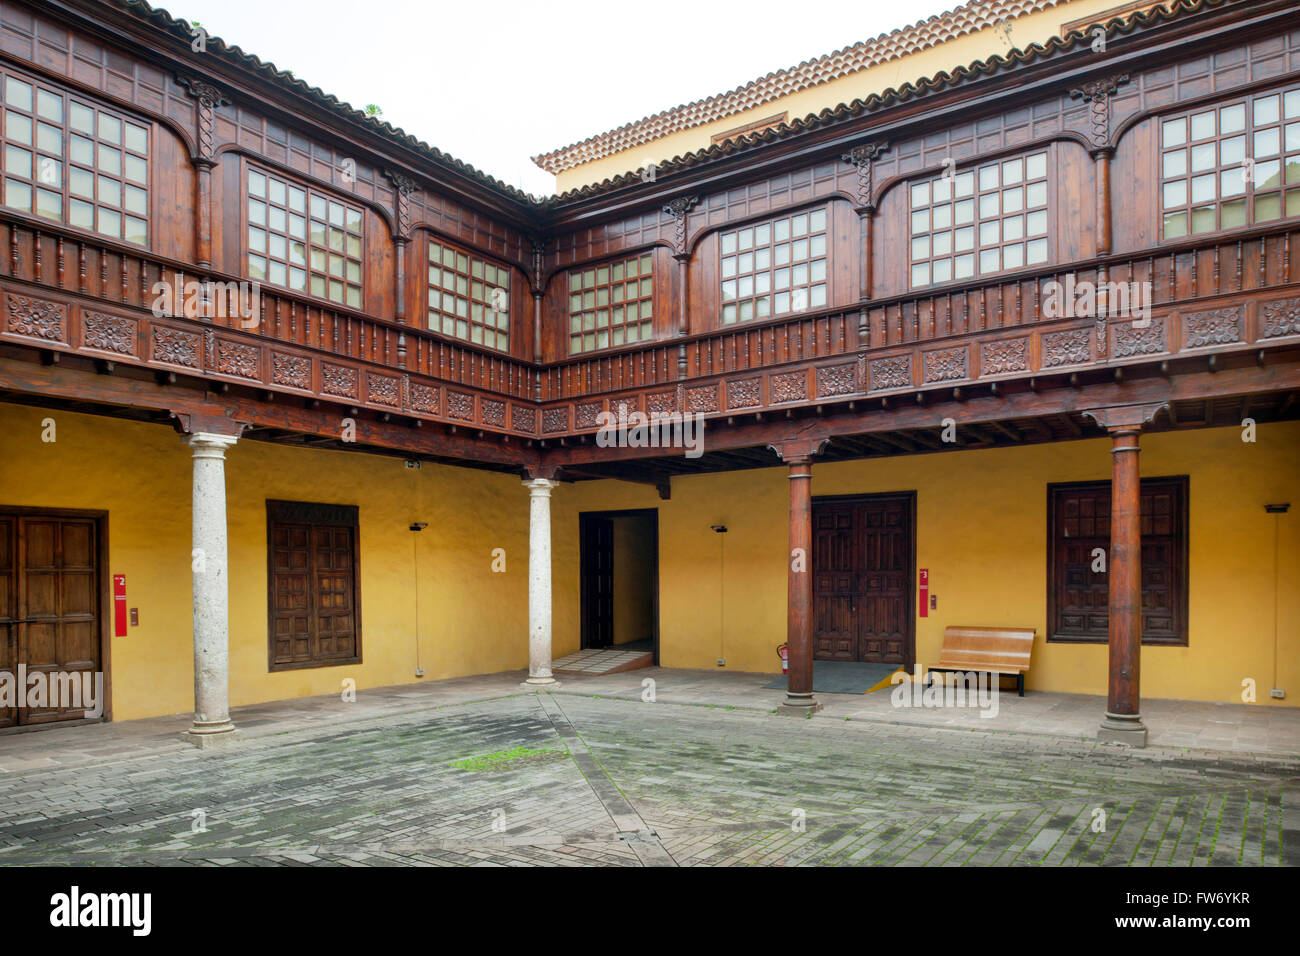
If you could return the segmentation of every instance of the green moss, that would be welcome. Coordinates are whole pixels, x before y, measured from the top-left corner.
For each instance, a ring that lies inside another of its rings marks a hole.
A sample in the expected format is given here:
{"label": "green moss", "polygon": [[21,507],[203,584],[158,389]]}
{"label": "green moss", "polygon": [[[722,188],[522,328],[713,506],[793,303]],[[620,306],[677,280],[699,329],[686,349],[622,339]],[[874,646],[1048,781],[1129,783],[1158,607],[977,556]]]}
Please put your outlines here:
{"label": "green moss", "polygon": [[505,750],[452,762],[451,767],[472,772],[479,772],[500,769],[509,762],[523,759],[553,755],[560,755],[560,751],[545,749],[536,749],[520,746]]}

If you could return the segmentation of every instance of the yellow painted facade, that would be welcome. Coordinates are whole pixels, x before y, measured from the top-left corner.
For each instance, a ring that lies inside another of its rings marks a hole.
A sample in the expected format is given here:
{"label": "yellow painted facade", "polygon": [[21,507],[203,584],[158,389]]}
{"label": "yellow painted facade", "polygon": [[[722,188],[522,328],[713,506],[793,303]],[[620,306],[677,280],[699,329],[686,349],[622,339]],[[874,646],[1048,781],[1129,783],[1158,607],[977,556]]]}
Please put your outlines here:
{"label": "yellow painted facade", "polygon": [[[398,459],[242,441],[226,454],[230,555],[230,704],[337,693],[348,676],[361,688],[414,682],[417,662],[428,680],[525,668],[527,664],[528,495],[516,477],[431,464],[411,471]],[[1189,646],[1143,648],[1142,695],[1238,703],[1244,678],[1255,680],[1259,704],[1295,706],[1300,691],[1300,483],[1300,422],[1259,425],[1255,443],[1244,443],[1238,428],[1150,434],[1142,438],[1142,474],[1190,476]],[[128,606],[140,608],[140,625],[111,643],[114,719],[187,712],[193,707],[190,548],[191,458],[180,437],[165,427],[0,404],[7,453],[0,459],[0,505],[109,511],[110,572],[127,575]],[[1108,442],[1097,440],[814,465],[813,495],[917,492],[917,566],[928,568],[939,608],[917,624],[919,661],[936,660],[946,624],[1033,625],[1039,632],[1026,687],[1037,690],[1105,694],[1106,646],[1046,643],[1046,484],[1109,478]],[[777,672],[776,646],[785,640],[788,484],[784,468],[678,478],[665,502],[648,486],[608,481],[562,484],[552,498],[555,658],[579,649],[579,511],[656,508],[659,516],[660,662],[670,668],[713,668],[722,656],[729,670]],[[359,505],[362,664],[275,672],[267,671],[267,498]],[[1295,504],[1287,516],[1265,515],[1265,502]],[[492,549],[506,550],[506,572],[492,572]],[[55,419],[56,442],[41,441],[45,418]],[[1269,700],[1273,685],[1288,689],[1286,701]],[[412,520],[429,522],[419,534],[407,530]]]}
{"label": "yellow painted facade", "polygon": [[[1004,32],[989,27],[787,95],[698,126],[674,132],[660,138],[568,169],[556,175],[557,192],[562,193],[709,147],[713,136],[786,112],[789,120],[799,119],[878,93],[1009,52],[1011,48]],[[1011,40],[1020,50],[1059,35],[1062,24],[1093,17],[1102,17],[1122,4],[1122,0],[1071,0],[1045,10],[1025,14],[1011,21]]]}

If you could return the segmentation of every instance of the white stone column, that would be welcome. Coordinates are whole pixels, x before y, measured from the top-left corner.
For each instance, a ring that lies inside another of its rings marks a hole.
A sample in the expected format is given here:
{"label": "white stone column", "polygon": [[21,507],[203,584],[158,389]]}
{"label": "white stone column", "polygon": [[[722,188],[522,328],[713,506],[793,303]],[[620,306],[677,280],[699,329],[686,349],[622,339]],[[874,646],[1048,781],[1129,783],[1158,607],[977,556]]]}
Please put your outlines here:
{"label": "white stone column", "polygon": [[529,675],[524,686],[553,686],[557,683],[552,675],[552,585],[550,507],[551,492],[559,483],[546,479],[533,479],[522,482],[530,490],[529,617]]}
{"label": "white stone column", "polygon": [[224,469],[226,447],[236,444],[236,437],[210,433],[196,433],[185,437],[193,452],[192,555],[194,670],[194,723],[184,736],[192,743],[204,747],[233,740],[238,735],[229,715],[228,694],[228,562],[226,496]]}

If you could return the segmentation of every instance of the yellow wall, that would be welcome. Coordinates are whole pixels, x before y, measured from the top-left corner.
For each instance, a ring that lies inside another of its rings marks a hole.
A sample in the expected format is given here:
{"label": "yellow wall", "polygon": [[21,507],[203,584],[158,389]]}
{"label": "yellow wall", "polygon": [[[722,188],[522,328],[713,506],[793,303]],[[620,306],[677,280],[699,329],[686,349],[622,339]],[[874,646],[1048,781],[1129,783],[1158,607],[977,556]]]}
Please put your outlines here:
{"label": "yellow wall", "polygon": [[[1002,33],[990,27],[797,92],[689,129],[685,129],[558,173],[556,181],[557,191],[561,193],[657,163],[711,146],[711,136],[788,111],[790,120],[799,119],[826,109],[963,66],[1011,51]],[[1048,9],[1018,17],[1012,21],[1012,39],[1020,50],[1058,35],[1061,24],[1101,14],[1122,4],[1123,0],[1071,0]]]}
{"label": "yellow wall", "polygon": [[[323,450],[297,449],[244,440],[227,452],[230,583],[230,704],[339,692],[346,676],[360,688],[416,682],[415,596],[411,521],[429,523],[419,535],[419,655],[427,680],[527,667],[528,496],[517,478],[475,470],[425,465],[420,471],[407,470],[399,459]],[[126,574],[128,606],[140,608],[140,624],[112,642],[113,717],[118,720],[192,710],[191,541],[191,459],[181,437],[168,428],[0,404],[0,430],[7,448],[0,460],[0,505],[109,510],[110,572]],[[359,505],[362,664],[268,673],[266,507],[267,498]],[[56,419],[57,442],[41,442],[41,419]],[[506,573],[492,573],[492,548],[506,549]]]}
{"label": "yellow wall", "polygon": [[[418,538],[420,577],[419,653],[426,680],[523,668],[527,663],[527,495],[516,477],[442,466],[407,471],[399,459],[275,446],[244,440],[228,452],[227,479],[230,540],[232,705],[335,692],[347,676],[361,688],[415,682],[416,651],[411,520],[429,522]],[[1287,706],[1300,695],[1300,480],[1300,422],[1259,426],[1257,443],[1242,443],[1238,428],[1145,435],[1141,441],[1144,476],[1190,474],[1190,646],[1151,647],[1143,649],[1143,696],[1238,702],[1242,678],[1255,678],[1261,704],[1274,684],[1288,690]],[[116,719],[186,712],[192,707],[192,645],[190,579],[190,458],[181,438],[168,428],[0,404],[7,453],[0,457],[0,505],[108,510],[111,572],[127,575],[129,606],[140,608],[140,625],[112,642],[113,713]],[[1033,689],[1093,693],[1105,691],[1105,646],[1046,644],[1046,484],[1109,478],[1107,441],[1086,441],[814,466],[814,495],[917,491],[918,566],[929,568],[939,609],[918,622],[917,647],[921,662],[936,660],[945,624],[1031,624],[1040,631],[1027,684]],[[607,481],[560,485],[553,495],[554,657],[579,649],[578,511],[655,508],[659,513],[661,663],[668,667],[713,668],[722,656],[731,670],[777,672],[776,646],[785,639],[788,481],[782,468],[674,479],[671,500],[662,502],[649,486]],[[363,664],[267,673],[266,498],[359,505]],[[1280,531],[1279,672],[1273,675],[1274,527]],[[1265,502],[1293,502],[1293,511],[1280,519],[1264,514]],[[57,442],[41,442],[41,420],[55,418]],[[506,573],[491,572],[492,549],[506,549]],[[730,528],[722,537],[709,530],[714,523]]]}
{"label": "yellow wall", "polygon": [[[1300,703],[1300,590],[1292,586],[1300,571],[1300,422],[1258,426],[1257,443],[1243,443],[1238,428],[1143,435],[1142,474],[1149,476],[1189,474],[1189,646],[1143,648],[1142,695],[1240,703],[1242,678],[1255,678],[1258,702],[1268,703],[1273,677],[1274,526],[1280,531],[1279,646],[1277,684],[1288,691],[1286,706]],[[939,608],[917,623],[917,656],[922,663],[937,661],[946,624],[1033,625],[1039,633],[1026,686],[1040,690],[1105,694],[1106,646],[1046,643],[1046,484],[1110,478],[1107,440],[1086,440],[1067,443],[814,465],[813,495],[830,495],[917,491],[917,566],[928,568]],[[661,664],[668,667],[713,668],[721,655],[731,670],[779,671],[775,647],[785,640],[788,480],[780,468],[675,479],[670,502],[658,502],[652,489],[609,482],[560,488],[556,493],[558,554],[576,544],[576,518],[567,514],[575,497],[583,508],[660,508]],[[557,644],[577,620],[577,573],[556,565]],[[1292,501],[1293,511],[1279,519],[1264,513],[1265,502]],[[724,561],[712,524],[727,525]],[[720,592],[725,595],[724,615],[719,614]]]}

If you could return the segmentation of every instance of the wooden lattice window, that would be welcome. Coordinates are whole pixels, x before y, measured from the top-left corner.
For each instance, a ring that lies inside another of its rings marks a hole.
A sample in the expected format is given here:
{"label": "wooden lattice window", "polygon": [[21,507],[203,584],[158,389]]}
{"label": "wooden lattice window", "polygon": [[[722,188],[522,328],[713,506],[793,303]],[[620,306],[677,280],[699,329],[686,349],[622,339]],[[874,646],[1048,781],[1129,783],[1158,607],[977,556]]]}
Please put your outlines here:
{"label": "wooden lattice window", "polygon": [[430,239],[428,246],[428,329],[467,341],[508,352],[510,316],[509,298],[510,276],[509,269],[444,243]]}
{"label": "wooden lattice window", "polygon": [[653,304],[653,278],[652,255],[647,254],[573,270],[568,273],[569,299],[569,353],[574,354],[649,340],[652,336]]}
{"label": "wooden lattice window", "polygon": [[252,278],[357,308],[362,307],[363,217],[359,208],[265,170],[249,166],[247,173],[246,227],[248,275]]}
{"label": "wooden lattice window", "polygon": [[825,306],[828,300],[827,210],[821,207],[723,233],[720,238],[721,319],[724,324],[760,319]]}
{"label": "wooden lattice window", "polygon": [[1174,239],[1300,216],[1300,87],[1241,99],[1162,120],[1160,127],[1161,149],[1160,162],[1163,239]]}
{"label": "wooden lattice window", "polygon": [[[1105,643],[1108,639],[1111,493],[1110,481],[1048,485],[1049,570],[1048,607],[1048,641]],[[1142,582],[1142,643],[1187,645],[1188,593],[1187,536],[1188,522],[1188,479],[1184,477],[1141,479],[1140,487],[1141,578]],[[1106,570],[1097,570],[1100,555]]]}
{"label": "wooden lattice window", "polygon": [[5,72],[3,78],[3,205],[108,237],[142,245],[148,244],[150,127],[77,95],[68,94],[48,84]]}
{"label": "wooden lattice window", "polygon": [[271,670],[360,663],[359,563],[358,558],[358,507],[283,501],[268,501],[269,583],[269,665]]}
{"label": "wooden lattice window", "polygon": [[974,169],[909,185],[910,284],[916,288],[1047,263],[1048,259],[1048,152],[1042,151],[981,165]]}

